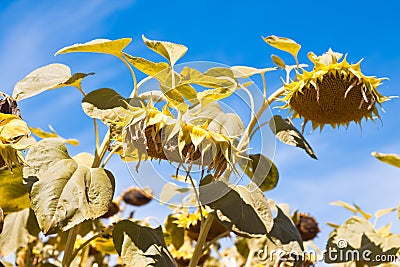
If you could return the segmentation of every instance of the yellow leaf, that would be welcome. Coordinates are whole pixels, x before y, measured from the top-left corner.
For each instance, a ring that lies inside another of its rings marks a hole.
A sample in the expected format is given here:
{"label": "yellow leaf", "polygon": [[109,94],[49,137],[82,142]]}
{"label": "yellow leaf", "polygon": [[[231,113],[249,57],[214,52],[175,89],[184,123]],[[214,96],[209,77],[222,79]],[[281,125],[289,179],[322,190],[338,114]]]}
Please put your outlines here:
{"label": "yellow leaf", "polygon": [[40,138],[44,139],[45,138],[59,138],[63,140],[64,142],[74,146],[78,146],[79,145],[79,141],[75,139],[65,139],[59,136],[55,131],[47,132],[39,128],[29,127],[30,131],[35,135]]}
{"label": "yellow leaf", "polygon": [[243,66],[234,66],[230,68],[233,71],[235,79],[236,78],[247,78],[256,74],[259,74],[275,70],[278,68],[268,68],[258,69],[253,67]]}
{"label": "yellow leaf", "polygon": [[369,220],[372,216],[372,215],[363,211],[358,205],[354,204],[353,204],[354,206],[357,210],[365,219]]}
{"label": "yellow leaf", "polygon": [[294,41],[288,38],[280,37],[273,35],[272,36],[264,37],[263,38],[264,41],[273,47],[287,52],[291,54],[296,60],[296,64],[297,62],[297,55],[301,47],[302,46],[298,44]]}
{"label": "yellow leaf", "polygon": [[372,152],[371,155],[375,157],[379,160],[386,163],[394,166],[400,168],[400,155],[396,154],[387,154],[375,152]]}
{"label": "yellow leaf", "polygon": [[128,61],[130,63],[137,69],[146,74],[153,77],[157,74],[169,68],[168,64],[164,62],[160,62],[156,63],[146,59],[139,57],[134,57],[128,54],[124,53],[123,53],[126,58]]}
{"label": "yellow leaf", "polygon": [[22,119],[17,116],[9,114],[6,114],[0,113],[0,141],[4,144],[9,144],[18,142],[22,137],[27,136],[31,133],[30,132],[29,129],[27,125]]}
{"label": "yellow leaf", "polygon": [[274,63],[274,64],[283,69],[285,69],[285,65],[286,65],[284,61],[278,56],[273,54],[272,53],[271,58]]}
{"label": "yellow leaf", "polygon": [[23,182],[22,174],[20,168],[13,168],[12,174],[9,169],[5,168],[0,168],[0,206],[5,213],[15,212],[30,207],[29,193]]}
{"label": "yellow leaf", "polygon": [[101,39],[96,39],[82,44],[80,43],[65,47],[57,51],[55,55],[68,53],[75,52],[84,52],[101,53],[113,55],[118,57],[122,57],[122,50],[133,40],[130,38],[122,38],[117,40]]}
{"label": "yellow leaf", "polygon": [[330,205],[342,207],[351,211],[354,213],[358,212],[356,211],[358,210],[351,205],[343,201],[335,201],[328,204],[330,204]]}
{"label": "yellow leaf", "polygon": [[70,68],[64,64],[54,63],[39,68],[33,71],[15,85],[12,97],[18,101],[27,98],[31,97],[40,93],[44,91],[59,88],[59,87],[68,86],[64,84],[66,82],[72,77],[71,74]]}
{"label": "yellow leaf", "polygon": [[29,127],[29,128],[33,134],[40,138],[45,138],[58,137],[58,135],[54,132],[47,132],[39,128]]}
{"label": "yellow leaf", "polygon": [[188,49],[186,46],[179,44],[163,41],[159,41],[147,39],[143,34],[142,38],[147,47],[159,54],[168,60],[172,66],[186,53]]}
{"label": "yellow leaf", "polygon": [[383,226],[377,230],[377,233],[383,237],[388,237],[390,235],[391,223],[387,223],[389,224]]}
{"label": "yellow leaf", "polygon": [[220,100],[229,96],[235,91],[230,88],[224,87],[220,87],[220,88],[205,90],[197,94],[198,99],[203,107],[204,107],[211,103],[215,101]]}
{"label": "yellow leaf", "polygon": [[[237,82],[232,78],[228,76],[215,76],[204,74],[197,70],[192,68],[186,67],[184,67],[181,72],[180,74],[182,77],[182,85],[183,83],[190,84],[197,84],[206,87],[210,88],[229,87],[235,87],[237,86]],[[207,73],[211,73],[215,74],[215,73],[208,71],[207,72]]]}
{"label": "yellow leaf", "polygon": [[93,245],[95,248],[95,249],[103,253],[108,254],[117,254],[117,252],[114,245],[113,240],[112,238],[100,237],[98,237],[89,244]]}
{"label": "yellow leaf", "polygon": [[376,211],[374,215],[376,219],[377,219],[383,216],[392,212],[396,211],[396,208],[386,208],[388,209],[383,209]]}

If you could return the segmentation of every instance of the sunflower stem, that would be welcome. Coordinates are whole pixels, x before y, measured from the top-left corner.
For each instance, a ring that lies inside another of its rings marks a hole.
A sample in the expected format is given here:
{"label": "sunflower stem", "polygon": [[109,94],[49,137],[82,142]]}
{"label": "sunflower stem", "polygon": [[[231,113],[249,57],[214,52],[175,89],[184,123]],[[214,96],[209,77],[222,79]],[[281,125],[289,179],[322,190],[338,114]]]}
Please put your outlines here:
{"label": "sunflower stem", "polygon": [[188,267],[195,267],[197,266],[201,256],[202,256],[203,249],[204,243],[205,245],[206,238],[210,229],[214,218],[214,214],[213,213],[209,213],[205,221],[202,221],[198,240],[193,254],[189,264]]}
{"label": "sunflower stem", "polygon": [[133,91],[132,93],[133,97],[137,97],[138,95],[138,89],[136,76],[131,66],[127,60],[126,59],[124,55],[118,57],[128,68],[131,74],[133,81]]}
{"label": "sunflower stem", "polygon": [[255,115],[251,120],[247,128],[246,129],[244,134],[240,140],[238,146],[238,150],[241,151],[244,147],[248,145],[250,135],[253,129],[257,123],[259,119],[263,114],[267,108],[285,92],[285,87],[281,87],[278,89],[267,98],[262,104],[260,108]]}

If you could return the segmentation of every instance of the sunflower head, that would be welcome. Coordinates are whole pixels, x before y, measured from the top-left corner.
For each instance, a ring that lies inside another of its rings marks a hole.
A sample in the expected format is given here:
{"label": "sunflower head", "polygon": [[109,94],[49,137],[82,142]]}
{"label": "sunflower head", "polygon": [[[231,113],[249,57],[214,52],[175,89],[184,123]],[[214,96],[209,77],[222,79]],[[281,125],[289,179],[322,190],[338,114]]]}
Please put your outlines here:
{"label": "sunflower head", "polygon": [[292,218],[300,234],[303,241],[308,241],[314,239],[320,231],[316,219],[308,214],[295,212],[295,213]]}
{"label": "sunflower head", "polygon": [[[201,215],[199,211],[197,211],[193,213],[189,213],[183,212],[184,213],[175,214],[174,217],[176,218],[174,222],[180,227],[185,228],[185,232],[188,237],[196,242],[200,234],[201,222]],[[226,227],[216,219],[214,219],[208,234],[205,241],[212,241],[217,237],[222,235],[224,237],[229,236],[230,230]],[[208,211],[203,211],[203,215],[206,219],[208,215]]]}
{"label": "sunflower head", "polygon": [[323,55],[318,57],[311,51],[308,56],[314,65],[313,70],[309,72],[304,70],[298,74],[294,81],[285,85],[286,93],[283,99],[286,103],[282,108],[288,108],[294,113],[292,117],[300,117],[304,118],[303,130],[308,121],[312,122],[313,130],[319,127],[322,129],[324,125],[329,124],[334,128],[341,125],[347,126],[353,121],[360,125],[362,118],[373,119],[379,115],[376,105],[390,99],[378,93],[377,88],[385,78],[377,78],[374,76],[366,76],[361,72],[360,65],[361,61],[355,64],[349,64],[345,58],[341,61],[342,54],[336,53],[329,49],[329,51]]}
{"label": "sunflower head", "polygon": [[214,171],[214,177],[219,177],[229,167],[234,168],[232,162],[232,154],[237,150],[232,144],[234,139],[221,133],[215,132],[208,129],[208,124],[200,125],[196,125],[177,119],[170,113],[167,105],[161,110],[155,107],[149,102],[147,106],[137,107],[130,106],[125,117],[124,128],[122,137],[126,146],[123,156],[138,161],[137,168],[138,169],[140,161],[148,158],[164,160],[181,164],[200,165],[209,172]]}

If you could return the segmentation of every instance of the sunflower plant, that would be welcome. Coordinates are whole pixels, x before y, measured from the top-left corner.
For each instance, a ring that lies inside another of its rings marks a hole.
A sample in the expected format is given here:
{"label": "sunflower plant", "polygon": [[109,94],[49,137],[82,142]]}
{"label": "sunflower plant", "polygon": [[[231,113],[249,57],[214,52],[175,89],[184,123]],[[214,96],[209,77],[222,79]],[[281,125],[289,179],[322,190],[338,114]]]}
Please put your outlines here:
{"label": "sunflower plant", "polygon": [[[320,230],[316,219],[309,214],[298,212],[290,213],[289,207],[266,198],[266,192],[275,188],[279,179],[278,168],[270,158],[252,148],[252,141],[267,124],[278,140],[286,144],[302,148],[311,158],[318,158],[302,134],[308,121],[314,129],[327,125],[347,127],[352,121],[360,125],[362,120],[379,118],[378,108],[390,98],[379,94],[378,87],[384,79],[363,75],[360,62],[351,65],[342,54],[329,50],[323,55],[307,54],[312,65],[300,64],[297,57],[301,46],[291,39],[274,36],[262,38],[266,43],[293,56],[294,64],[289,66],[278,55],[272,55],[273,66],[262,68],[243,66],[222,66],[198,69],[189,64],[176,65],[189,49],[184,45],[163,41],[151,40],[143,36],[143,42],[151,50],[163,57],[164,61],[156,62],[125,52],[132,39],[126,38],[114,40],[98,39],[65,47],[57,51],[55,55],[86,52],[113,55],[126,66],[132,77],[132,91],[129,97],[109,88],[88,90],[82,86],[82,81],[95,73],[72,73],[70,67],[60,63],[49,64],[33,71],[15,85],[12,97],[3,93],[0,102],[0,257],[14,255],[17,266],[154,266],[312,266],[320,259],[303,253],[307,247],[318,250],[312,241]],[[93,121],[95,144],[94,153],[84,152],[74,155],[69,154],[67,145],[79,145],[78,140],[61,138],[53,129],[49,132],[34,127],[33,122],[25,122],[18,108],[24,100],[46,91],[64,87],[75,87],[82,95],[82,109]],[[367,247],[388,255],[396,255],[400,247],[398,236],[390,233],[390,227],[376,229],[368,220],[372,217],[356,206],[337,201],[335,204],[349,209],[355,215],[342,225],[330,224],[334,229],[327,243],[327,248],[339,248],[341,239],[348,239],[353,250],[361,251]],[[113,154],[132,166],[140,176],[142,162],[151,161],[172,164],[175,173],[161,173],[180,183],[188,183],[189,188],[180,188],[174,183],[166,183],[159,197],[149,188],[138,186],[128,188],[118,196],[114,196],[118,178],[106,166]],[[179,205],[169,205],[171,210],[164,223],[154,228],[152,222],[154,218],[137,219],[133,211],[157,198],[166,205],[178,193],[185,194]],[[243,115],[225,111],[221,104],[241,92],[247,96],[251,112],[250,118],[246,124]],[[281,108],[290,111],[290,118],[275,115],[265,121],[264,116],[274,102],[283,102]],[[269,72],[283,72],[282,86],[273,91],[266,87]],[[259,76],[262,82],[261,101],[256,101],[258,91],[254,87],[253,76]],[[220,241],[225,238],[235,239],[234,247],[224,248]],[[296,128],[291,118],[303,118],[302,132]],[[330,261],[326,262],[356,262],[356,266],[377,264],[366,261]],[[155,81],[151,91],[142,90],[148,81]],[[269,250],[281,251],[279,258],[268,255]],[[377,211],[376,218],[394,210]],[[106,132],[102,132],[99,123],[105,124]],[[241,176],[240,186],[233,178]],[[138,73],[146,77],[138,82]]]}

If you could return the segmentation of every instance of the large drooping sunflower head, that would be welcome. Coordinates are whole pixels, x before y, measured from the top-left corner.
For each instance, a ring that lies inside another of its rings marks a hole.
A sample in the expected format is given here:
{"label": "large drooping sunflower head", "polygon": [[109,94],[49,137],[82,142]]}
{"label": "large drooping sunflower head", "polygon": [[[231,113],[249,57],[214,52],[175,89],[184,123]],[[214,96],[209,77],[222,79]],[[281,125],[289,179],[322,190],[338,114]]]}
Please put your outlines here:
{"label": "large drooping sunflower head", "polygon": [[283,108],[288,108],[294,112],[293,117],[300,117],[304,118],[303,130],[308,121],[312,122],[313,130],[319,127],[322,129],[324,125],[329,124],[334,128],[341,125],[348,126],[352,121],[360,125],[362,118],[373,119],[379,116],[376,104],[380,104],[389,99],[378,92],[377,88],[385,78],[377,78],[374,76],[366,76],[361,72],[360,65],[361,61],[355,64],[349,64],[345,58],[341,61],[342,54],[336,53],[329,49],[329,51],[323,55],[318,57],[314,53],[310,52],[308,56],[310,60],[314,63],[314,68],[310,72],[303,70],[299,73],[294,81],[285,85],[286,93],[283,99],[286,103]]}
{"label": "large drooping sunflower head", "polygon": [[180,164],[198,165],[201,166],[209,172],[213,171],[215,177],[219,177],[230,166],[234,168],[232,162],[232,154],[237,150],[233,145],[233,138],[210,130],[207,122],[203,125],[196,125],[175,118],[169,111],[166,105],[161,111],[149,103],[147,106],[137,107],[130,106],[124,119],[124,129],[122,138],[126,144],[124,157],[133,159],[139,162],[148,158],[166,160]]}

